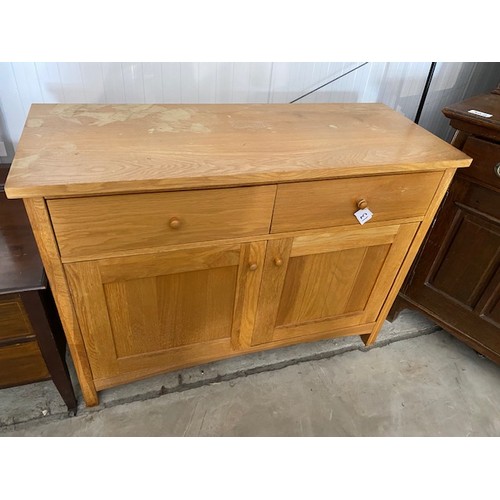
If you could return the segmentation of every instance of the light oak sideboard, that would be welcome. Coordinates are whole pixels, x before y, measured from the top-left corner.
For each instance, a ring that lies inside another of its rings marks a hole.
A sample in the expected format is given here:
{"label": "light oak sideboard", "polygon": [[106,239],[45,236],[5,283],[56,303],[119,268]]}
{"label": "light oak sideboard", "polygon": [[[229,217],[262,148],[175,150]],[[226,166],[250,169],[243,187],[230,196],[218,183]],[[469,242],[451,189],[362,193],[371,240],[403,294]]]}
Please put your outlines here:
{"label": "light oak sideboard", "polygon": [[[86,404],[97,405],[100,390],[167,371],[238,355],[302,342],[358,334],[367,345],[373,343],[457,168],[469,166],[471,158],[382,104],[220,105],[38,105],[32,105],[6,185],[7,196],[23,199],[59,310]],[[370,209],[373,218],[361,224],[353,213]]]}

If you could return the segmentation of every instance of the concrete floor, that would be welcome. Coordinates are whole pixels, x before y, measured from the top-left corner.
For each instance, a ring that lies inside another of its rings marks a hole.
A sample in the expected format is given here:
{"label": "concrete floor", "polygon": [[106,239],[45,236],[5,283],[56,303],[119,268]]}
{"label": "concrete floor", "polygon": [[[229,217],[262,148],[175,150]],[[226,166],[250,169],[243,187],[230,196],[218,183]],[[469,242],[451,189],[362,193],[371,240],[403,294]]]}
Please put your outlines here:
{"label": "concrete floor", "polygon": [[301,345],[218,362],[157,377],[101,392],[100,406],[86,409],[82,402],[76,417],[69,417],[50,381],[0,391],[0,436],[500,436],[500,368],[460,342],[417,313],[406,310],[394,324],[386,323],[375,346],[369,349],[364,348],[359,338],[346,338]]}

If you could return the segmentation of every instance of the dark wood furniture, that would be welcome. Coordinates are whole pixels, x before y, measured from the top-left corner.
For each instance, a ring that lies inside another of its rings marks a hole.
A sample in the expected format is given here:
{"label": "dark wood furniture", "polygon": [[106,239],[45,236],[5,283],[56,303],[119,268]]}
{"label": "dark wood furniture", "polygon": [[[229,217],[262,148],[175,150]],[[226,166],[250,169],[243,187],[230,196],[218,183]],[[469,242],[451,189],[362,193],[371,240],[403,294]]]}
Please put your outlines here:
{"label": "dark wood furniture", "polygon": [[[491,93],[475,97],[445,108],[443,112],[457,131],[451,143],[474,159],[470,168],[457,171],[430,232],[393,306],[389,319],[395,318],[400,310],[409,307],[419,310],[471,347],[495,362],[500,364],[500,116],[500,95],[496,90]],[[491,116],[483,116],[477,112],[484,113]]]}
{"label": "dark wood furniture", "polygon": [[45,380],[52,379],[69,410],[76,413],[77,403],[65,359],[66,343],[55,305],[51,294],[40,257],[22,201],[7,199],[3,189],[9,166],[0,166],[0,389]]}

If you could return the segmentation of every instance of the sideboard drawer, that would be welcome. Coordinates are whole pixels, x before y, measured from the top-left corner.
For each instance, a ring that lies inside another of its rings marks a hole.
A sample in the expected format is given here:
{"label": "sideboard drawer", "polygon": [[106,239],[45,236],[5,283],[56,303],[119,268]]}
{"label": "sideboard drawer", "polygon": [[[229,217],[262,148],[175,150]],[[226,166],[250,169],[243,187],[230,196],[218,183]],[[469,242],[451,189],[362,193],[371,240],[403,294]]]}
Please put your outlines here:
{"label": "sideboard drawer", "polygon": [[495,143],[483,140],[476,137],[470,136],[467,139],[463,147],[464,152],[473,158],[471,166],[465,174],[467,177],[476,179],[497,189],[500,189],[500,144]]}
{"label": "sideboard drawer", "polygon": [[35,340],[27,342],[5,346],[0,348],[0,365],[2,368],[0,371],[0,388],[4,388],[27,383],[49,379],[50,375],[42,356],[37,342]]}
{"label": "sideboard drawer", "polygon": [[9,295],[0,297],[0,341],[1,341],[34,335],[29,321],[26,315],[22,301],[18,295],[11,294]]}
{"label": "sideboard drawer", "polygon": [[353,214],[358,210],[358,200],[365,200],[369,209],[374,213],[373,221],[386,221],[404,218],[420,217],[425,214],[442,176],[442,172],[404,174],[305,182],[279,185],[278,188],[271,232],[275,233],[333,226],[359,224]]}
{"label": "sideboard drawer", "polygon": [[48,206],[62,259],[78,260],[112,254],[116,252],[152,248],[185,243],[268,234],[270,226],[276,186],[265,186],[189,191],[149,193],[47,200]]}

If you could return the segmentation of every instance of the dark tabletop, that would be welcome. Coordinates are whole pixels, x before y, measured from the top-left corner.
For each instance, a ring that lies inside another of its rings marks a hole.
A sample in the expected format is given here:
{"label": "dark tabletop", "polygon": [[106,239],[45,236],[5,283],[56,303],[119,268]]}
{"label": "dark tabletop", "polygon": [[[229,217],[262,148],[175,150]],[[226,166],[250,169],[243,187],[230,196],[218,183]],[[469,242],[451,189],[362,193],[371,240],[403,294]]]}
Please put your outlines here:
{"label": "dark tabletop", "polygon": [[[500,130],[500,95],[494,91],[492,93],[476,96],[455,104],[447,106],[443,109],[443,113],[449,118],[464,121],[496,131]],[[492,116],[482,116],[471,112],[471,110],[481,112]]]}
{"label": "dark tabletop", "polygon": [[9,166],[0,164],[0,295],[8,293],[21,292],[31,290],[37,290],[46,288],[46,279],[40,257],[24,207],[22,200],[11,200],[6,197],[3,189]]}

